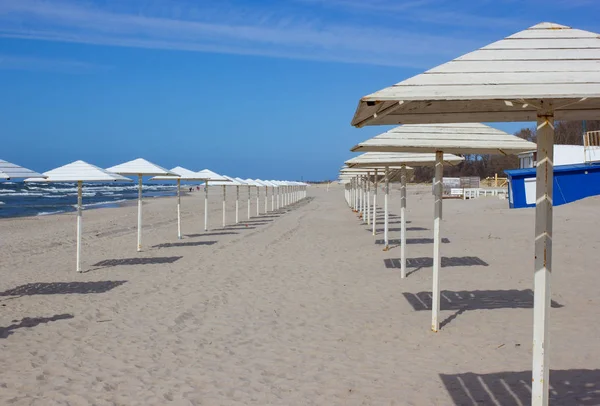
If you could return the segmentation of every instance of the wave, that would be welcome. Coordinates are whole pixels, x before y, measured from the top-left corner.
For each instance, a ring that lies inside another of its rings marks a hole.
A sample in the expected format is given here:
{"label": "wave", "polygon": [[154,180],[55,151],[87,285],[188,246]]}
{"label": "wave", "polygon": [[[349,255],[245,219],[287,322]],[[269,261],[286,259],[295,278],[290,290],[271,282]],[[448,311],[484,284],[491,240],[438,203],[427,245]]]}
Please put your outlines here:
{"label": "wave", "polygon": [[115,204],[122,203],[128,201],[125,199],[121,199],[119,200],[105,201],[92,203],[86,204],[84,204],[84,207],[91,207],[105,205]]}
{"label": "wave", "polygon": [[59,210],[57,211],[45,212],[41,212],[37,213],[37,216],[43,216],[57,214],[66,212],[66,210]]}

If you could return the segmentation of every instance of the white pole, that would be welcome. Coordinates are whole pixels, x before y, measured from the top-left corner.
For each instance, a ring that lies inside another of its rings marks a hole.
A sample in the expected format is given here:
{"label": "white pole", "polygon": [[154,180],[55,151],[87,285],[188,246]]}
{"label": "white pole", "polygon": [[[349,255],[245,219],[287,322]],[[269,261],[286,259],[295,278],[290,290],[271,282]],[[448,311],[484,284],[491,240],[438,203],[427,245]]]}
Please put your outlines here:
{"label": "white pole", "polygon": [[223,194],[222,209],[222,215],[223,219],[222,220],[222,225],[224,229],[226,225],[226,186],[224,185],[222,186],[223,190]]}
{"label": "white pole", "polygon": [[439,277],[439,272],[441,264],[440,251],[440,244],[441,240],[440,233],[440,223],[442,215],[442,197],[443,159],[443,152],[437,150],[436,155],[435,169],[434,188],[434,217],[433,272],[432,305],[432,331],[437,332],[439,328],[440,296]]}
{"label": "white pole", "polygon": [[252,186],[248,185],[248,194],[247,209],[247,213],[248,221],[251,217],[251,187]]}
{"label": "white pole", "polygon": [[81,250],[82,228],[82,181],[78,181],[78,187],[77,210],[77,237],[76,260],[76,268],[77,272],[81,272]]}
{"label": "white pole", "polygon": [[268,186],[265,186],[265,194],[264,209],[264,213],[267,214],[268,212]]}
{"label": "white pole", "polygon": [[272,190],[271,197],[271,211],[274,212],[275,210],[275,192],[276,188],[274,187],[272,187],[271,192]]}
{"label": "white pole", "polygon": [[366,211],[367,217],[367,225],[371,224],[370,218],[371,206],[370,194],[371,190],[370,183],[370,172],[367,172],[366,185],[367,183],[367,196],[366,201],[367,205],[366,207],[367,213]]}
{"label": "white pole", "polygon": [[400,253],[401,257],[401,278],[406,278],[406,165],[403,164],[401,167],[401,186],[400,190],[401,210],[401,233],[400,237],[401,241]]}
{"label": "white pole", "polygon": [[235,223],[238,224],[239,222],[239,186],[236,186],[236,210]]}
{"label": "white pole", "polygon": [[388,203],[389,189],[389,167],[385,166],[385,186],[384,209],[384,242],[385,246],[384,251],[390,250],[389,249],[388,229],[389,221]]}
{"label": "white pole", "polygon": [[261,215],[260,214],[259,208],[260,208],[259,196],[260,194],[260,187],[257,186],[256,190],[257,190],[256,202],[257,210],[257,216]]}
{"label": "white pole", "polygon": [[142,176],[140,173],[138,176],[138,221],[137,250],[139,253],[142,249]]}
{"label": "white pole", "polygon": [[207,231],[208,231],[208,196],[209,180],[205,180],[205,204],[204,223],[204,230]]}
{"label": "white pole", "polygon": [[181,204],[180,191],[180,179],[177,179],[177,209],[178,229],[178,239],[182,239],[181,230],[181,213],[180,208]]}
{"label": "white pole", "polygon": [[363,222],[365,219],[365,199],[364,180],[364,176],[359,177],[360,198],[360,217]]}
{"label": "white pole", "polygon": [[375,169],[374,193],[373,202],[373,235],[376,235],[377,212],[377,204],[378,184],[378,169]]}
{"label": "white pole", "polygon": [[280,208],[280,194],[281,186],[280,186],[278,187],[277,188],[277,194],[276,198],[277,210],[281,209]]}
{"label": "white pole", "polygon": [[537,125],[536,201],[535,244],[534,302],[533,354],[532,393],[532,406],[547,406],[549,402],[549,343],[547,338],[548,328],[548,320],[551,302],[552,239],[553,217],[553,155],[554,133],[554,115],[552,110],[545,112],[538,112]]}

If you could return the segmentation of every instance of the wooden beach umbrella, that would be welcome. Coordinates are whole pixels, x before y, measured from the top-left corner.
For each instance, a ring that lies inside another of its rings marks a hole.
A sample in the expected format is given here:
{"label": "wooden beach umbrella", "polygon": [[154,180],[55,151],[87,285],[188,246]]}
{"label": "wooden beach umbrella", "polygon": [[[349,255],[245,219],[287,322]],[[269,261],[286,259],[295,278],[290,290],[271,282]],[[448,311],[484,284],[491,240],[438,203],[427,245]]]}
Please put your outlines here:
{"label": "wooden beach umbrella", "polygon": [[247,206],[247,219],[250,220],[251,216],[251,188],[253,185],[246,181],[236,176],[235,180],[241,184],[247,186],[248,193]]}
{"label": "wooden beach umbrella", "polygon": [[197,172],[197,176],[204,180],[205,184],[205,189],[204,222],[204,227],[205,231],[208,231],[208,204],[209,200],[208,194],[209,182],[226,182],[227,178],[212,171],[208,169],[205,169]]}
{"label": "wooden beach umbrella", "polygon": [[272,193],[274,190],[275,185],[268,181],[264,180],[256,179],[256,181],[265,187],[265,194],[264,211],[266,215],[268,212],[268,196],[269,198],[268,191],[269,187],[273,188]]}
{"label": "wooden beach umbrella", "polygon": [[83,207],[82,200],[82,186],[84,182],[131,182],[131,179],[110,172],[103,169],[80,160],[54,169],[44,173],[42,178],[31,178],[25,179],[25,182],[64,182],[68,183],[72,182],[77,183],[78,194],[77,197],[77,229],[76,268],[77,272],[82,272],[81,267],[81,246],[82,224],[82,211]]}
{"label": "wooden beach umbrella", "polygon": [[176,179],[177,183],[177,210],[178,232],[178,239],[182,239],[181,226],[181,181],[200,181],[205,179],[199,178],[197,173],[188,169],[178,166],[176,167],[171,169],[170,172],[174,173],[178,176],[175,177],[171,176],[156,176],[150,179],[156,181],[170,181]]}
{"label": "wooden beach umbrella", "polygon": [[44,178],[44,175],[41,174],[29,169],[20,166],[0,159],[0,180],[7,181],[18,179],[32,178],[33,177],[40,178]]}
{"label": "wooden beach umbrella", "polygon": [[[406,278],[406,202],[407,198],[406,187],[406,182],[408,165],[413,166],[431,166],[436,164],[436,155],[429,153],[394,153],[366,152],[345,162],[350,168],[384,168],[396,165],[401,165],[400,186],[401,229],[400,234],[401,278]],[[450,154],[444,154],[442,158],[444,162],[448,163],[452,165],[462,162],[465,158]],[[376,212],[373,213],[373,235],[375,235],[376,225]],[[388,222],[384,223],[384,235],[388,235]],[[377,194],[375,194],[373,204],[376,211],[376,198]]]}
{"label": "wooden beach umbrella", "polygon": [[[232,178],[225,175],[222,175],[225,180],[223,181],[218,181],[212,182],[212,186],[222,186],[222,224],[223,228],[226,227],[226,190],[227,186],[238,186],[242,184],[238,182]],[[236,209],[237,207],[237,200],[236,202]]]}
{"label": "wooden beach umbrella", "polygon": [[239,206],[240,186],[241,186],[247,185],[245,184],[247,183],[242,180],[238,180],[238,178],[233,178],[228,176],[224,176],[232,182],[231,185],[234,185],[236,188],[236,194],[235,215],[235,224],[239,224]]}
{"label": "wooden beach umbrella", "polygon": [[[266,184],[267,186],[267,191],[269,186],[271,189],[271,211],[275,211],[275,197],[276,191],[278,187],[276,184],[269,180],[263,180],[262,182]],[[268,212],[268,206],[266,203],[266,209]]]}
{"label": "wooden beach umbrella", "polygon": [[176,174],[165,169],[142,158],[138,158],[106,169],[107,171],[128,176],[138,176],[138,215],[137,250],[138,252],[142,250],[142,182],[143,176],[156,176],[160,175],[165,176],[177,176]]}
{"label": "wooden beach umbrella", "polygon": [[440,246],[441,242],[440,225],[442,217],[442,198],[443,190],[442,186],[444,153],[494,154],[517,154],[528,151],[536,147],[533,143],[480,123],[461,124],[430,124],[402,125],[359,144],[351,149],[352,151],[379,152],[418,152],[435,154],[434,205],[433,274],[432,307],[432,331],[439,331],[440,292],[439,281],[439,272],[441,265]]}
{"label": "wooden beach umbrella", "polygon": [[249,178],[245,180],[246,183],[252,186],[256,187],[257,194],[256,197],[256,208],[257,216],[261,215],[260,214],[260,189],[263,185],[252,179]]}
{"label": "wooden beach umbrella", "polygon": [[554,120],[584,120],[597,118],[600,110],[600,34],[551,23],[541,23],[392,86],[362,98],[352,121],[353,126],[432,123],[468,122],[537,121],[537,155],[534,296],[532,405],[547,405],[549,400],[549,374],[547,332],[551,296],[550,287],[550,275],[552,267],[552,208]]}

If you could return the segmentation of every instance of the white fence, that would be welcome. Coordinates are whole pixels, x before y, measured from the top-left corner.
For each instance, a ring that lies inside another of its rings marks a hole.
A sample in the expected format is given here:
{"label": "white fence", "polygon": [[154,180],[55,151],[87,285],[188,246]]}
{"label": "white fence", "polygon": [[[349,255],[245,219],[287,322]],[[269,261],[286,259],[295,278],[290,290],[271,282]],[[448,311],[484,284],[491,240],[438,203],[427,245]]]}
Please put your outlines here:
{"label": "white fence", "polygon": [[452,188],[450,191],[450,196],[455,197],[462,197],[463,200],[490,196],[494,197],[498,197],[501,199],[506,199],[507,193],[507,188]]}

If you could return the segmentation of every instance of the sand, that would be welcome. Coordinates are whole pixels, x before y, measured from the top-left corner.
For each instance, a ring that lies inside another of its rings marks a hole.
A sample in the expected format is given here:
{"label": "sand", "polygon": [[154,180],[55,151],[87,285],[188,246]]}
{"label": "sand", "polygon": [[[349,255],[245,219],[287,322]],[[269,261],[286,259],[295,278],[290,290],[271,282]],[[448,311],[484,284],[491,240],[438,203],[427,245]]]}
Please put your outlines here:
{"label": "sand", "polygon": [[[175,198],[148,199],[144,206],[144,252],[136,253],[136,206],[85,211],[84,216],[83,274],[74,273],[75,214],[0,220],[1,255],[0,262],[0,404],[34,405],[528,405],[531,363],[534,211],[507,209],[507,201],[494,198],[444,201],[442,256],[446,257],[441,273],[443,327],[439,333],[430,332],[431,250],[433,200],[428,187],[410,186],[408,199],[409,277],[401,281],[398,267],[399,246],[383,253],[380,235],[374,237],[346,206],[341,186],[310,188],[308,199],[285,211],[244,221],[242,225],[221,229],[220,190],[214,190],[209,212],[213,229],[203,232],[203,193],[194,192],[182,199],[184,240],[176,240]],[[600,274],[597,270],[599,198],[592,198],[555,208],[553,295],[550,329],[553,405],[600,404],[600,370],[598,313]],[[228,192],[228,219],[233,220],[234,188]],[[398,214],[399,195],[395,189],[390,202],[393,214]],[[392,217],[391,239],[399,238],[397,217]],[[242,199],[240,217],[246,219],[246,202]]]}

